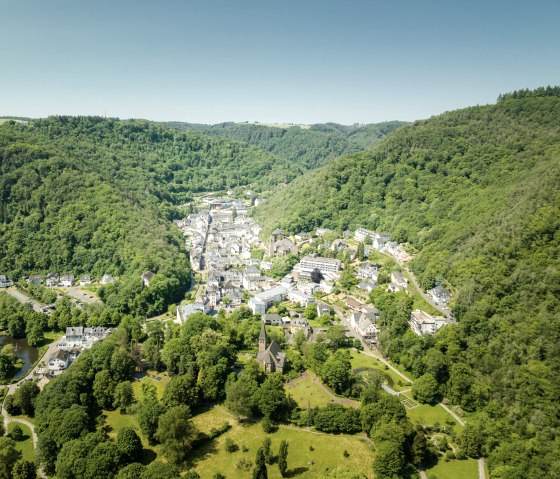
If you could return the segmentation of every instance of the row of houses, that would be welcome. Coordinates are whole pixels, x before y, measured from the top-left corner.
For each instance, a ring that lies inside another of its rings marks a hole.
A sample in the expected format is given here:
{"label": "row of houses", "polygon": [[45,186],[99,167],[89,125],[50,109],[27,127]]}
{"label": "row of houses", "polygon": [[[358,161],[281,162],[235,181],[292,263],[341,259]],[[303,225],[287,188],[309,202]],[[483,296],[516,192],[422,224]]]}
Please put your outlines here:
{"label": "row of houses", "polygon": [[[76,283],[83,286],[96,282],[96,279],[90,275],[84,275],[76,282],[74,275],[70,274],[66,275],[60,275],[55,272],[47,273],[45,280],[39,275],[31,275],[25,278],[28,284],[34,284],[39,285],[46,284],[47,287],[68,287],[72,286]],[[115,280],[110,274],[104,274],[99,282],[102,285],[116,282]]]}
{"label": "row of houses", "polygon": [[351,312],[348,319],[352,330],[366,343],[375,344],[377,341],[377,337],[379,332],[377,324],[380,314],[379,310],[372,305],[365,304],[352,297],[347,297],[347,305]]}
{"label": "row of houses", "polygon": [[53,376],[61,373],[69,367],[77,358],[83,350],[91,348],[95,343],[104,339],[111,333],[112,329],[103,327],[80,327],[68,327],[65,334],[59,341],[57,345],[58,349],[49,357],[46,366],[46,373]]}

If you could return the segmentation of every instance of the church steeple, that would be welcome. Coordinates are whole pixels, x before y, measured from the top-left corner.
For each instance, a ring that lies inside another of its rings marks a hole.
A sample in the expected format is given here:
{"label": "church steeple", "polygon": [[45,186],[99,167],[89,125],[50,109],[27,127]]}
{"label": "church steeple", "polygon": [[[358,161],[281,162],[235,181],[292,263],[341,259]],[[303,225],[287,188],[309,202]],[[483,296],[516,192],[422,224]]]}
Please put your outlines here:
{"label": "church steeple", "polygon": [[265,324],[263,321],[261,324],[261,329],[259,337],[259,353],[265,351],[266,349],[266,340],[267,342],[266,333]]}

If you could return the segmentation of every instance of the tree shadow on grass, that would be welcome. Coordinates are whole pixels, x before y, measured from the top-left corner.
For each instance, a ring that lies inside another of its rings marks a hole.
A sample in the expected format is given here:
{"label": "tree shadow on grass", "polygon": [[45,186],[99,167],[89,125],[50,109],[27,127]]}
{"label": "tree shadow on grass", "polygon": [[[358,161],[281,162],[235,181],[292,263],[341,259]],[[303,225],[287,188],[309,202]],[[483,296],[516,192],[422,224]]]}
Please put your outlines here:
{"label": "tree shadow on grass", "polygon": [[197,466],[198,463],[203,461],[209,457],[217,453],[218,449],[216,440],[211,440],[213,441],[208,442],[193,450],[190,454],[188,461],[189,468],[193,468]]}
{"label": "tree shadow on grass", "polygon": [[153,450],[145,448],[142,449],[142,450],[140,462],[144,465],[147,465],[154,461],[157,457],[157,455]]}
{"label": "tree shadow on grass", "polygon": [[310,469],[307,467],[296,467],[298,468],[291,469],[287,471],[286,472],[286,476],[284,477],[292,478],[302,474],[308,471]]}

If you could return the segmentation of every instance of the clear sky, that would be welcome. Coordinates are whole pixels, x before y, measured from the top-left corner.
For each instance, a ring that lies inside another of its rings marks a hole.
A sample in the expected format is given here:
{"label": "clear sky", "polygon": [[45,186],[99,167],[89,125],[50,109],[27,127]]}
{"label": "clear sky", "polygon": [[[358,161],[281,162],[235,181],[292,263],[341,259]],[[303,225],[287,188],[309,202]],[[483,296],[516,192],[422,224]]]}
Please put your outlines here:
{"label": "clear sky", "polygon": [[499,93],[515,89],[560,84],[560,0],[367,0],[204,0],[192,1],[150,0],[0,0],[0,114],[37,117],[55,114],[85,114],[210,123],[225,121],[249,121],[310,123],[332,121],[342,123],[414,120],[461,107],[494,102]]}

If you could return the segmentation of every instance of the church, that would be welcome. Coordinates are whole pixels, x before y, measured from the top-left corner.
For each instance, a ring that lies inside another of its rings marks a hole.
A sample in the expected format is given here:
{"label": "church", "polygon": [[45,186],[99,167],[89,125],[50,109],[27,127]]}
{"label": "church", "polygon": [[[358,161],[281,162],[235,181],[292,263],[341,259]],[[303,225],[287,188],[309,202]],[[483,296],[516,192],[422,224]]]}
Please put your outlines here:
{"label": "church", "polygon": [[281,349],[274,339],[267,348],[266,345],[267,341],[265,325],[262,321],[261,331],[259,337],[259,351],[257,357],[258,362],[265,372],[275,372],[277,371],[283,373],[286,359],[286,354]]}

